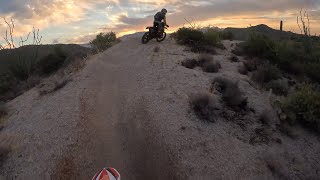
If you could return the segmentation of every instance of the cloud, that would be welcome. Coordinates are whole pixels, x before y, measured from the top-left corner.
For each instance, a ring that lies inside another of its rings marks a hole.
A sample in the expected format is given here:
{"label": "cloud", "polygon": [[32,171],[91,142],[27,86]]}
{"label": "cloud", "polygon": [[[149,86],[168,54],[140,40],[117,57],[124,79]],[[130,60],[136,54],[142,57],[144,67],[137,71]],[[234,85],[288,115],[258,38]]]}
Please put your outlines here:
{"label": "cloud", "polygon": [[[112,30],[122,34],[126,32],[142,31],[147,26],[152,24],[154,14],[165,6],[169,10],[168,22],[173,29],[180,27],[186,23],[185,18],[192,19],[196,22],[204,25],[211,24],[226,26],[245,26],[252,24],[267,23],[276,26],[281,18],[294,30],[295,19],[300,7],[308,10],[314,31],[320,33],[320,1],[318,0],[228,0],[160,0],[156,1],[152,0],[0,0],[0,17],[13,18],[16,26],[16,36],[25,35],[35,27],[39,28],[44,34],[44,41],[52,42],[59,37],[59,42],[75,42],[86,41],[100,31],[108,31]],[[0,21],[0,35],[4,33],[6,28],[5,24]]]}

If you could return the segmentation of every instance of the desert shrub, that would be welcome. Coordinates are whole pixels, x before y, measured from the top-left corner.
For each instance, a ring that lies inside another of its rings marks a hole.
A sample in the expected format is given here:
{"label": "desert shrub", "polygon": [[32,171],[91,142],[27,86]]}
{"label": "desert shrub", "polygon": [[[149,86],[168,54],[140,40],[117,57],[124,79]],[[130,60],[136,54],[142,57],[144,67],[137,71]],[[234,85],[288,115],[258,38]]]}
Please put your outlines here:
{"label": "desert shrub", "polygon": [[283,62],[280,64],[279,65],[280,68],[286,72],[297,75],[300,75],[304,73],[304,67],[305,67],[302,63],[298,62],[293,62],[289,61],[287,62]]}
{"label": "desert shrub", "polygon": [[214,109],[214,101],[213,97],[206,93],[202,93],[200,94],[196,94],[192,96],[189,103],[194,112],[200,119],[211,122],[214,122],[215,118]]}
{"label": "desert shrub", "polygon": [[46,84],[42,84],[40,88],[39,87],[39,92],[40,96],[41,96],[55,92],[61,89],[66,86],[70,81],[71,83],[71,79],[67,78],[62,78],[60,79],[54,79],[52,80]]}
{"label": "desert shrub", "polygon": [[238,66],[238,72],[243,75],[247,75],[248,74],[248,70],[247,67],[242,64]]}
{"label": "desert shrub", "polygon": [[269,126],[271,121],[270,115],[270,111],[266,110],[264,110],[259,116],[259,121],[264,125]]}
{"label": "desert shrub", "polygon": [[9,70],[14,76],[15,77],[20,80],[25,80],[29,78],[34,72],[36,68],[36,59],[34,59],[20,58],[16,60],[12,62],[13,63],[9,66]]}
{"label": "desert shrub", "polygon": [[3,93],[4,93],[10,90],[13,85],[16,84],[16,80],[14,76],[9,72],[4,73],[0,74],[0,94]]}
{"label": "desert shrub", "polygon": [[287,116],[287,120],[288,120],[290,124],[294,124],[297,122],[301,123],[304,126],[312,129],[315,130],[320,133],[320,92],[313,89],[314,88],[310,85],[303,85],[303,86],[299,88],[296,92],[288,97],[284,102],[282,106],[283,110]]}
{"label": "desert shrub", "polygon": [[267,83],[271,81],[272,80],[276,80],[281,78],[281,73],[279,69],[275,66],[267,63],[264,64],[259,66],[256,72],[254,72],[252,76],[252,80],[253,80],[258,83],[261,84]]}
{"label": "desert shrub", "polygon": [[268,144],[270,141],[271,132],[266,128],[264,127],[260,128],[256,128],[254,132],[256,133],[250,138],[249,142],[251,145],[264,144]]}
{"label": "desert shrub", "polygon": [[198,57],[198,65],[202,67],[203,65],[209,63],[214,61],[212,60],[214,60],[212,55],[208,54],[200,54]]}
{"label": "desert shrub", "polygon": [[238,44],[231,52],[232,53],[235,55],[239,56],[243,56],[245,53],[241,47],[241,44],[244,44],[242,43]]}
{"label": "desert shrub", "polygon": [[204,33],[201,31],[193,28],[189,28],[183,27],[184,28],[180,28],[177,32],[175,32],[173,37],[175,38],[178,43],[182,45],[186,45],[190,47],[192,52],[201,53],[207,53],[216,54],[214,47],[221,47],[221,43],[220,42],[221,40],[218,32],[212,29],[210,29],[206,32]]}
{"label": "desert shrub", "polygon": [[240,59],[236,56],[234,55],[229,58],[232,62],[238,62],[239,60]]}
{"label": "desert shrub", "polygon": [[210,29],[204,33],[204,42],[209,45],[216,46],[217,46],[218,43],[220,43],[221,39],[220,40],[219,32],[218,32],[214,30]]}
{"label": "desert shrub", "polygon": [[203,32],[200,31],[192,28],[188,28],[185,27],[181,28],[176,32],[175,36],[174,36],[177,42],[182,45],[193,45],[194,43],[203,41],[204,37],[204,36]]}
{"label": "desert shrub", "polygon": [[219,42],[214,46],[220,49],[225,50],[226,48],[223,43]]}
{"label": "desert shrub", "polygon": [[214,47],[209,45],[204,44],[201,42],[199,43],[195,43],[195,44],[190,46],[191,50],[190,48],[191,52],[197,53],[201,53],[214,54],[212,55],[216,54],[217,54],[217,53]]}
{"label": "desert shrub", "polygon": [[279,79],[277,80],[273,80],[266,84],[265,86],[267,90],[272,89],[272,92],[277,95],[281,95],[285,96],[287,95],[289,90],[289,86],[288,81],[287,81],[283,79]]}
{"label": "desert shrub", "polygon": [[[64,61],[63,66],[62,64],[62,68],[67,68],[69,66],[74,66],[74,65],[79,63],[83,63],[83,59],[84,61],[88,56],[89,54],[87,52],[77,51],[76,52],[72,52],[74,53],[68,55]],[[63,51],[62,52],[63,54]]]}
{"label": "desert shrub", "polygon": [[215,73],[218,72],[221,67],[221,64],[218,62],[217,62],[211,61],[213,62],[204,63],[202,66],[202,70],[205,72],[211,73]]}
{"label": "desert shrub", "polygon": [[40,74],[47,75],[48,75],[58,70],[64,63],[67,57],[65,53],[62,51],[60,47],[57,47],[53,53],[51,53],[44,57],[39,60],[37,64],[37,70],[38,70]]}
{"label": "desert shrub", "polygon": [[6,104],[4,102],[0,102],[0,119],[8,114],[8,110]]}
{"label": "desert shrub", "polygon": [[245,66],[247,70],[251,72],[257,70],[257,68],[261,63],[262,62],[257,62],[260,60],[253,58],[252,60],[251,58],[249,59],[244,62],[244,66]]}
{"label": "desert shrub", "polygon": [[109,32],[107,33],[101,33],[97,35],[95,39],[90,42],[90,44],[94,49],[98,51],[98,52],[103,51],[109,48],[114,45],[117,41],[116,34],[113,32]]}
{"label": "desert shrub", "polygon": [[254,56],[269,60],[273,64],[277,65],[280,69],[286,72],[297,75],[304,75],[308,77],[315,82],[319,83],[320,81],[319,69],[320,65],[320,49],[319,42],[314,41],[307,37],[300,38],[292,40],[284,40],[276,42],[271,40],[265,36],[257,34],[252,34],[247,42],[240,43],[233,52],[238,55],[245,55]]}
{"label": "desert shrub", "polygon": [[184,59],[186,60],[182,61],[181,65],[187,68],[191,69],[195,68],[198,64],[198,63],[196,59]]}
{"label": "desert shrub", "polygon": [[221,31],[220,34],[220,38],[224,40],[232,40],[234,37],[233,33],[229,31]]}
{"label": "desert shrub", "polygon": [[308,77],[312,79],[314,81],[318,83],[320,83],[320,63],[310,63],[312,64],[308,64],[304,65],[304,71]]}
{"label": "desert shrub", "polygon": [[249,40],[246,42],[239,44],[245,54],[256,57],[271,59],[275,59],[276,54],[275,49],[275,43],[265,35],[257,34],[253,33],[252,35],[251,33]]}
{"label": "desert shrub", "polygon": [[227,105],[236,110],[239,110],[244,109],[247,107],[247,103],[248,103],[247,99],[240,90],[238,86],[238,83],[225,78],[224,78],[219,77],[214,79],[213,84],[216,83],[218,83],[220,87],[220,92],[221,90],[223,100],[225,101]]}

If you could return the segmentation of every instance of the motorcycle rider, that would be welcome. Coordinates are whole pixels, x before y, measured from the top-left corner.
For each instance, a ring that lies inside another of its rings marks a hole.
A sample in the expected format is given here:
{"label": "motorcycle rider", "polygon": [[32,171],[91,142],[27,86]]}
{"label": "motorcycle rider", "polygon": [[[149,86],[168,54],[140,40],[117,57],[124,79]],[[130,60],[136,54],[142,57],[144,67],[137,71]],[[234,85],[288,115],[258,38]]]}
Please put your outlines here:
{"label": "motorcycle rider", "polygon": [[158,32],[161,33],[162,30],[163,32],[164,26],[167,26],[166,19],[167,10],[165,8],[163,9],[159,12],[158,11],[154,17],[154,27],[158,28]]}

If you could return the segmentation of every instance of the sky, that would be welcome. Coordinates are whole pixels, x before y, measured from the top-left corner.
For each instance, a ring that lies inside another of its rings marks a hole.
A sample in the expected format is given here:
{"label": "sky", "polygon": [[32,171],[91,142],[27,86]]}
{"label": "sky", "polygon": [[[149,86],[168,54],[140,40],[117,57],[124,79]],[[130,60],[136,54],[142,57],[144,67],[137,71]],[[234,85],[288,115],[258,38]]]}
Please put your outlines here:
{"label": "sky", "polygon": [[308,11],[311,29],[311,34],[320,34],[320,0],[189,0],[94,0],[0,0],[0,40],[0,44],[4,43],[2,36],[5,36],[6,25],[3,18],[8,20],[12,19],[15,25],[14,32],[14,38],[17,45],[21,37],[26,38],[27,34],[31,31],[33,27],[39,29],[39,33],[42,37],[42,44],[61,43],[87,43],[91,40],[99,33],[113,31],[117,33],[117,36],[144,31],[145,27],[152,24],[154,14],[164,8],[168,9],[167,21],[170,26],[170,31],[173,31],[183,26],[188,26],[188,22],[192,22],[197,25],[202,26],[217,26],[221,28],[230,27],[246,27],[261,24],[265,24],[273,28],[278,29],[280,20],[284,20],[284,30],[296,32],[300,32],[296,22],[296,18],[301,8]]}

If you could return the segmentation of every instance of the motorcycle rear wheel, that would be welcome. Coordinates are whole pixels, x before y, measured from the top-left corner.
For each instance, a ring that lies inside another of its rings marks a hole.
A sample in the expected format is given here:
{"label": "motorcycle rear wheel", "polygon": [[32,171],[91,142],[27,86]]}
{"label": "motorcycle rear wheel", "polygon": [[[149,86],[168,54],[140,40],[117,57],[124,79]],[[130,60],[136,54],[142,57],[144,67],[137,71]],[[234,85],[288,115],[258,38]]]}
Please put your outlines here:
{"label": "motorcycle rear wheel", "polygon": [[160,38],[156,38],[157,42],[163,42],[161,41],[165,40],[166,36],[166,32],[163,32],[163,36]]}
{"label": "motorcycle rear wheel", "polygon": [[142,44],[144,44],[148,43],[149,39],[150,40],[149,36],[150,38],[149,32],[147,32],[143,35],[142,40]]}

